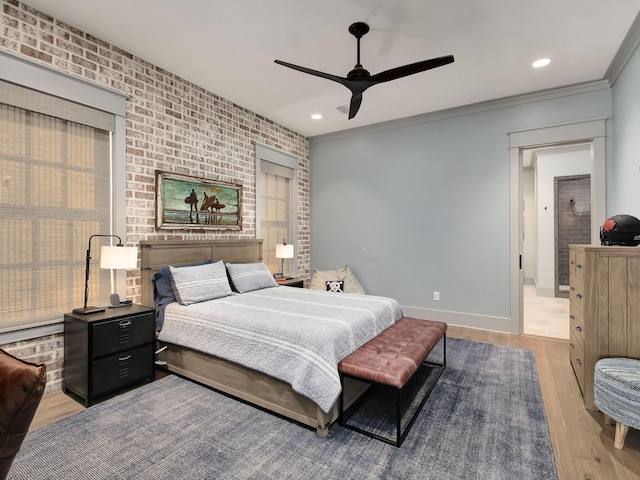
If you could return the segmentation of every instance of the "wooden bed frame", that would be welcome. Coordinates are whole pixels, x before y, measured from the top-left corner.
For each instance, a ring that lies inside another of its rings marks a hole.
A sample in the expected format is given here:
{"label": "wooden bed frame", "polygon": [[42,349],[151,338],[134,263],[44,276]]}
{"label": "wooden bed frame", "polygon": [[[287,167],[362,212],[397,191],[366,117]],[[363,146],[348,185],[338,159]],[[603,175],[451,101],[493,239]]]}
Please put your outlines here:
{"label": "wooden bed frame", "polygon": [[[159,347],[166,346],[166,351],[161,354],[161,359],[167,362],[166,368],[170,371],[231,395],[267,410],[314,428],[319,436],[326,437],[330,425],[338,419],[338,401],[327,414],[311,400],[295,392],[289,384],[262,373],[235,363],[191,349],[172,344],[159,343]],[[141,259],[142,305],[154,307],[153,290],[153,276],[160,268],[170,265],[176,266],[187,265],[208,260],[223,260],[230,263],[252,263],[261,262],[263,258],[262,240],[217,240],[201,241],[172,240],[168,241],[140,241]],[[366,390],[366,384],[354,380],[345,385],[345,396],[346,406],[352,403]]]}

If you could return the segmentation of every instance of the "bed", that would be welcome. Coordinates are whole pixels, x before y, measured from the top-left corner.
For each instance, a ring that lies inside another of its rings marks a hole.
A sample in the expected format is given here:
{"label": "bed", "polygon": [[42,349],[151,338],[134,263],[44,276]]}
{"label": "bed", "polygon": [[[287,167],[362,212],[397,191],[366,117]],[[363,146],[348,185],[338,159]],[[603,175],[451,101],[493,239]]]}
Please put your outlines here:
{"label": "bed", "polygon": [[[337,361],[377,334],[403,315],[401,309],[395,300],[379,297],[331,294],[292,287],[276,286],[184,306],[176,303],[166,306],[164,324],[158,336],[159,348],[166,347],[161,357],[170,371],[219,390],[260,407],[314,428],[319,436],[326,436],[330,425],[338,418],[337,400],[340,388],[339,382],[336,391]],[[142,304],[154,307],[154,276],[160,269],[169,265],[176,267],[221,260],[238,266],[256,264],[262,262],[262,240],[169,241],[141,241]],[[335,348],[332,329],[318,333],[315,322],[312,335],[303,327],[296,331],[297,319],[295,315],[340,325],[339,329],[347,333],[335,334]],[[351,403],[366,390],[366,385],[354,380],[344,385],[347,404]],[[262,328],[270,328],[269,333],[259,332],[257,336],[263,344],[252,338],[243,343],[238,340],[247,331]],[[364,310],[366,328],[351,323],[350,317],[359,315]],[[294,330],[290,333],[303,348],[282,338],[289,327]],[[318,347],[306,348],[308,343],[315,341],[313,336],[323,339]],[[247,353],[258,352],[256,356],[237,357],[246,347]],[[211,348],[201,340],[209,334],[213,340]],[[268,359],[278,349],[282,359]],[[295,360],[296,349],[303,351],[300,362]],[[198,333],[200,328],[218,329],[209,333]],[[325,342],[332,347],[323,348],[325,335],[333,340]],[[310,368],[299,372],[287,371],[306,367]],[[273,372],[264,366],[274,363]],[[328,300],[336,305],[322,306]],[[378,319],[378,309],[384,318]],[[237,320],[242,323],[223,323]],[[369,308],[376,311],[374,317]],[[291,369],[286,365],[296,365]]]}

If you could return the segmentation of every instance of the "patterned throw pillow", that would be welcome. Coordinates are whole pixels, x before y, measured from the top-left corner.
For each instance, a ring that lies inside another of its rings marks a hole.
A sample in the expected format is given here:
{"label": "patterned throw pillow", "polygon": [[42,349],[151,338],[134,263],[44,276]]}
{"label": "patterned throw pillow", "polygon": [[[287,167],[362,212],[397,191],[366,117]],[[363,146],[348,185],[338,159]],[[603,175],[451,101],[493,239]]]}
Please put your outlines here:
{"label": "patterned throw pillow", "polygon": [[329,292],[344,293],[344,281],[338,280],[336,281],[326,281],[326,290]]}

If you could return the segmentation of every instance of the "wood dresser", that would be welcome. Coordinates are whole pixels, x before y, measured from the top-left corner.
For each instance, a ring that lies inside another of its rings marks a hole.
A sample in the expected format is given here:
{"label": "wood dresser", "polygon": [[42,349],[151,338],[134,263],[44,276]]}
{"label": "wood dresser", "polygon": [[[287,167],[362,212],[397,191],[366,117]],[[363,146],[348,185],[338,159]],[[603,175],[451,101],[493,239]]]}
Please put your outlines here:
{"label": "wood dresser", "polygon": [[570,272],[570,360],[583,396],[585,408],[595,411],[593,387],[595,362],[603,357],[619,357],[640,358],[640,247],[601,246],[597,245],[574,245],[570,246],[569,266]]}

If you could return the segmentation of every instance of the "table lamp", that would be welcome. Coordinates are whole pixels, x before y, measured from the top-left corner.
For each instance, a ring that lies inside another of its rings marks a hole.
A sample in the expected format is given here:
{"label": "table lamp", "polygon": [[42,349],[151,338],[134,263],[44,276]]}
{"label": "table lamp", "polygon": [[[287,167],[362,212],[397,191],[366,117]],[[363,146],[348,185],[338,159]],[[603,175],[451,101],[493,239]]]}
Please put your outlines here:
{"label": "table lamp", "polygon": [[294,245],[287,245],[285,239],[283,239],[283,244],[276,244],[276,258],[281,258],[281,269],[279,273],[275,273],[274,276],[275,279],[283,279],[284,277],[283,273],[284,267],[284,258],[293,258],[294,254]]}
{"label": "table lamp", "polygon": [[[109,269],[113,270],[120,269],[131,269],[137,267],[137,261],[138,251],[137,247],[125,247],[121,245],[115,246],[101,246],[100,265],[100,269]],[[133,304],[131,300],[120,301],[120,297],[117,293],[113,293],[110,297],[110,308],[123,307]]]}
{"label": "table lamp", "polygon": [[[86,315],[105,311],[105,307],[87,306],[88,298],[88,286],[90,271],[90,260],[91,242],[94,237],[108,237],[117,238],[118,242],[117,246],[103,246],[101,250],[101,257],[100,268],[120,269],[123,268],[135,268],[137,265],[137,247],[125,247],[122,243],[121,238],[117,235],[96,235],[90,236],[86,253],[85,286],[84,297],[84,307],[73,309],[74,314]],[[112,296],[111,300],[112,306],[116,299]],[[120,304],[119,296],[116,303]],[[125,302],[123,306],[131,303]]]}

